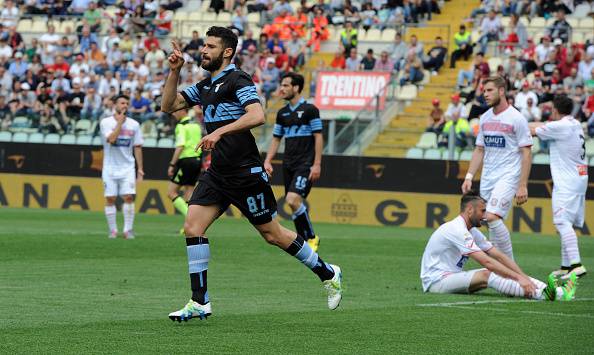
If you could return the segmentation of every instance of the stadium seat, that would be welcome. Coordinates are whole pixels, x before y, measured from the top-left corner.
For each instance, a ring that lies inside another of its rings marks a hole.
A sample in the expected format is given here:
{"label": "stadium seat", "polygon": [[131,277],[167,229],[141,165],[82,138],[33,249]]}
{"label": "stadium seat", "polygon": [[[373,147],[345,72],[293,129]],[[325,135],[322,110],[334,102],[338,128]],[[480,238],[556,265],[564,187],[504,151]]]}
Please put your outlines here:
{"label": "stadium seat", "polygon": [[44,139],[44,143],[49,144],[58,144],[60,141],[60,135],[55,133],[50,133],[52,134],[47,134]]}
{"label": "stadium seat", "polygon": [[394,29],[384,29],[381,35],[381,40],[387,42],[392,42],[394,39],[396,34],[396,30]]}
{"label": "stadium seat", "polygon": [[381,41],[382,39],[382,35],[380,30],[372,28],[373,29],[369,29],[366,34],[366,40],[369,41]]}
{"label": "stadium seat", "polygon": [[157,139],[155,138],[145,138],[143,143],[143,147],[148,147],[152,148],[153,147],[157,147]]}
{"label": "stadium seat", "polygon": [[529,27],[536,28],[542,30],[546,26],[546,22],[544,18],[542,17],[534,17],[530,22]]}
{"label": "stadium seat", "polygon": [[93,137],[90,135],[78,135],[76,139],[76,144],[81,145],[91,145]]}
{"label": "stadium seat", "polygon": [[[449,160],[449,150],[447,149],[442,151],[442,157],[441,155],[442,160]],[[453,161],[459,160],[460,156],[460,152],[456,148],[454,151]]]}
{"label": "stadium seat", "polygon": [[90,120],[86,119],[81,119],[75,123],[75,132],[78,133],[87,134],[85,133],[90,133],[90,128],[91,130],[92,123]]}
{"label": "stadium seat", "polygon": [[531,148],[532,153],[535,154],[539,152],[540,152],[541,148],[540,147],[540,141],[538,137],[533,137],[533,144]]}
{"label": "stadium seat", "polygon": [[588,30],[592,31],[592,30],[594,27],[594,18],[584,18],[579,21],[579,28]]}
{"label": "stadium seat", "polygon": [[226,24],[224,25],[228,25],[231,21],[231,14],[226,12],[220,12],[217,17],[216,20],[218,22],[222,22]]}
{"label": "stadium seat", "polygon": [[579,19],[572,17],[567,17],[566,19],[569,24],[570,24],[571,28],[575,29],[579,27]]}
{"label": "stadium seat", "polygon": [[442,154],[440,150],[438,149],[427,149],[426,151],[425,149],[424,159],[437,160],[441,160],[442,158]]}
{"label": "stadium seat", "polygon": [[590,138],[585,142],[586,152],[587,156],[594,156],[594,138]]}
{"label": "stadium seat", "polygon": [[417,144],[416,145],[417,148],[434,148],[436,147],[437,137],[435,133],[431,132],[424,132],[421,136]]}
{"label": "stadium seat", "polygon": [[23,143],[27,142],[28,140],[28,134],[23,132],[16,132],[12,137],[12,142]]}
{"label": "stadium seat", "polygon": [[60,141],[60,144],[76,144],[76,136],[72,134],[65,134],[61,137]]}
{"label": "stadium seat", "polygon": [[13,119],[11,126],[11,128],[25,128],[30,127],[30,122],[28,117],[22,116],[18,116]]}
{"label": "stadium seat", "polygon": [[157,147],[162,148],[170,148],[174,147],[174,140],[170,138],[162,138],[158,140]]}
{"label": "stadium seat", "polygon": [[423,159],[423,153],[424,153],[423,149],[419,148],[410,148],[406,153],[406,158],[409,159]]}
{"label": "stadium seat", "polygon": [[249,13],[247,16],[248,23],[253,24],[258,24],[260,21],[260,14],[256,12],[252,12],[254,13]]}
{"label": "stadium seat", "polygon": [[498,57],[491,57],[493,58],[489,58],[488,61],[489,67],[492,72],[497,72],[497,70],[498,66],[502,64],[502,59]]}
{"label": "stadium seat", "polygon": [[29,27],[28,32],[37,33],[46,33],[47,31],[47,22],[39,20],[34,20],[30,28]]}
{"label": "stadium seat", "polygon": [[44,141],[44,135],[41,133],[33,133],[29,135],[28,143],[43,143]]}
{"label": "stadium seat", "polygon": [[580,18],[586,18],[590,12],[592,10],[591,9],[590,5],[586,2],[587,3],[583,3],[576,6],[574,11],[572,14],[573,17]]}
{"label": "stadium seat", "polygon": [[179,11],[175,13],[173,18],[175,22],[176,21],[184,21],[188,19],[188,13],[184,11]]}
{"label": "stadium seat", "polygon": [[92,140],[91,145],[96,146],[102,146],[102,144],[101,137],[97,136],[93,137]]}
{"label": "stadium seat", "polygon": [[3,131],[1,132],[0,133],[0,142],[10,142],[12,139],[12,133],[7,131]]}
{"label": "stadium seat", "polygon": [[472,157],[472,153],[474,153],[470,150],[465,150],[461,152],[459,156],[459,160],[464,161],[470,161]]}
{"label": "stadium seat", "polygon": [[590,164],[590,166],[594,166],[594,156],[590,158],[589,166]]}
{"label": "stadium seat", "polygon": [[546,154],[538,153],[540,154],[535,154],[533,157],[533,164],[539,164],[543,165],[545,164],[549,164],[550,161],[549,156],[550,155]]}
{"label": "stadium seat", "polygon": [[415,85],[405,85],[400,87],[396,96],[397,100],[406,101],[414,100],[417,96],[417,86]]}
{"label": "stadium seat", "polygon": [[505,30],[507,28],[510,22],[511,18],[512,17],[501,17],[500,20],[501,20],[501,24]]}

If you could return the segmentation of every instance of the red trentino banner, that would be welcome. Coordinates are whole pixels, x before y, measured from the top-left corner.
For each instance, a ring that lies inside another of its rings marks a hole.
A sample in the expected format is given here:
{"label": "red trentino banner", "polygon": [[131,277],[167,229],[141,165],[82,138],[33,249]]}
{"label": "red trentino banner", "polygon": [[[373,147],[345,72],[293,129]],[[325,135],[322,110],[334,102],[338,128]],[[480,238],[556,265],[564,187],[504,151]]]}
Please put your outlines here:
{"label": "red trentino banner", "polygon": [[359,110],[364,108],[370,101],[375,100],[376,95],[380,94],[379,110],[383,110],[385,105],[385,100],[386,90],[381,90],[389,84],[390,77],[390,73],[374,72],[319,72],[317,78],[317,82],[315,98],[315,104],[319,109],[328,110]]}

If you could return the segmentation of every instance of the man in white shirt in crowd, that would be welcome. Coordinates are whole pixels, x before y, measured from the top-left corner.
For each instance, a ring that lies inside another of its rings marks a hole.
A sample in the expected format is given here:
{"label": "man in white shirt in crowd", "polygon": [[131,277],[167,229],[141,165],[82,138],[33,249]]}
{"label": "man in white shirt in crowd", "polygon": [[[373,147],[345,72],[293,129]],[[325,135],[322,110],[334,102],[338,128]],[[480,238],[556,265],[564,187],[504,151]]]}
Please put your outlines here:
{"label": "man in white shirt in crowd", "polygon": [[[594,69],[594,60],[593,60],[591,55],[587,54],[586,54],[583,59],[579,62],[578,67],[578,74],[584,81],[591,80],[592,78],[592,74],[591,74]],[[590,47],[594,48],[594,46],[590,46]]]}
{"label": "man in white shirt in crowd", "polygon": [[501,251],[513,260],[513,250],[509,231],[503,222],[511,208],[514,197],[518,205],[524,204],[528,199],[527,185],[532,161],[531,149],[532,139],[527,121],[522,114],[506,101],[506,83],[503,78],[495,76],[483,81],[485,101],[491,108],[480,117],[479,128],[474,151],[470,163],[462,188],[462,192],[466,193],[471,190],[473,177],[483,165],[480,183],[480,195],[488,202],[486,219],[489,229],[490,241]]}
{"label": "man in white shirt in crowd", "polygon": [[481,52],[486,54],[488,42],[493,41],[498,41],[500,32],[502,32],[503,27],[499,17],[496,14],[495,10],[490,10],[487,17],[485,17],[481,23],[480,30],[481,36],[478,41],[481,46]]}
{"label": "man in white shirt in crowd", "polygon": [[588,185],[588,166],[586,161],[585,138],[580,122],[570,115],[573,109],[573,99],[561,94],[553,99],[553,108],[550,122],[542,123],[534,123],[530,124],[531,133],[546,141],[550,142],[550,165],[553,182],[552,204],[553,222],[561,238],[561,252],[562,260],[560,269],[553,273],[557,275],[567,275],[573,272],[579,277],[586,274],[586,270],[581,261],[576,233],[573,227],[583,227],[585,211],[585,197]]}
{"label": "man in white shirt in crowd", "polygon": [[[546,283],[526,275],[520,267],[510,258],[493,246],[479,230],[486,213],[486,201],[471,189],[461,199],[461,212],[459,216],[452,220],[441,225],[431,236],[423,254],[420,275],[424,292],[439,293],[473,293],[486,288],[491,288],[502,294],[507,296],[531,298],[535,300],[568,301],[573,299],[577,285],[575,273],[571,273],[569,278],[560,286],[552,273]],[[470,257],[485,268],[466,271],[462,270]]]}
{"label": "man in white shirt in crowd", "polygon": [[541,111],[535,103],[534,99],[530,97],[527,100],[527,106],[521,110],[522,115],[525,117],[528,122],[540,122],[541,120]]}
{"label": "man in white shirt in crowd", "polygon": [[530,97],[533,101],[533,103],[538,103],[538,97],[535,92],[531,90],[531,86],[528,81],[524,81],[522,85],[522,90],[515,95],[514,102],[514,106],[520,111],[527,107],[527,102]]}
{"label": "man in white shirt in crowd", "polygon": [[142,149],[143,139],[139,123],[126,115],[130,100],[126,95],[120,95],[115,98],[115,115],[104,118],[100,123],[101,136],[103,141],[104,153],[102,176],[104,187],[104,195],[106,199],[105,213],[109,229],[109,239],[117,238],[118,232],[116,217],[117,210],[115,204],[117,196],[121,196],[124,201],[122,208],[124,216],[124,224],[123,235],[125,239],[134,239],[133,227],[135,211],[134,198],[136,191],[136,182],[142,181],[144,175]]}
{"label": "man in white shirt in crowd", "polygon": [[468,114],[466,111],[465,105],[460,102],[460,94],[453,94],[451,97],[451,102],[448,106],[446,110],[445,115],[446,121],[455,120],[459,118],[466,118]]}

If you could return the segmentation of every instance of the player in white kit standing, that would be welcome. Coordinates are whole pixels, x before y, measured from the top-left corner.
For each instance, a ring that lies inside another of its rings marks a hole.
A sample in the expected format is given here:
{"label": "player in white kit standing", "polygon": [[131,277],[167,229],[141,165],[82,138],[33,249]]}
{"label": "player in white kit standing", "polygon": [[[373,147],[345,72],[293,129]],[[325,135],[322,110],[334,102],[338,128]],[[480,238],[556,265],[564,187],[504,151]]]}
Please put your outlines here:
{"label": "player in white kit standing", "polygon": [[546,123],[538,122],[530,123],[531,132],[542,140],[550,141],[550,166],[553,183],[552,201],[553,223],[561,238],[561,252],[562,260],[560,269],[554,272],[558,277],[574,271],[579,278],[586,274],[586,269],[581,263],[577,237],[573,226],[582,227],[584,223],[585,205],[585,197],[588,184],[588,167],[586,162],[585,139],[580,122],[570,116],[573,108],[573,100],[561,94],[553,99],[552,121]]}
{"label": "player in white kit standing", "polygon": [[104,151],[102,177],[104,185],[104,195],[106,199],[105,213],[110,233],[108,238],[116,238],[118,233],[115,204],[117,196],[121,196],[124,201],[122,208],[124,216],[124,225],[123,234],[125,239],[134,239],[133,227],[135,210],[134,199],[136,192],[136,181],[142,181],[144,175],[142,149],[143,139],[139,123],[126,115],[130,99],[125,95],[120,95],[115,98],[115,115],[101,119],[100,128]]}
{"label": "player in white kit standing", "polygon": [[510,233],[503,222],[511,208],[514,197],[518,205],[525,203],[528,199],[527,183],[531,167],[531,154],[532,138],[527,121],[522,114],[507,102],[505,92],[505,81],[500,77],[491,77],[483,81],[485,100],[491,108],[480,117],[479,132],[476,141],[476,147],[473,153],[469,168],[462,186],[462,192],[467,193],[472,187],[472,179],[482,165],[483,169],[480,182],[480,194],[487,202],[487,219],[490,240],[495,246],[513,260],[513,253]]}

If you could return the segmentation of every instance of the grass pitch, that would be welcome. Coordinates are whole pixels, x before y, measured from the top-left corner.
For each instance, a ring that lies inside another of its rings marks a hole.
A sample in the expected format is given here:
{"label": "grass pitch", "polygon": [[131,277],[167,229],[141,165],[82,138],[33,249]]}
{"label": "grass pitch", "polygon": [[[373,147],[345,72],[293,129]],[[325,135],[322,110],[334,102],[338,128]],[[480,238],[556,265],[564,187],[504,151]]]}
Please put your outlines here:
{"label": "grass pitch", "polygon": [[[185,244],[177,232],[182,224],[179,216],[138,215],[136,223],[137,240],[108,240],[104,217],[101,213],[1,208],[0,213],[0,353],[164,353],[336,354],[341,353],[483,353],[592,353],[594,346],[594,274],[581,279],[575,302],[558,303],[526,301],[499,296],[489,290],[476,295],[423,295],[418,277],[422,252],[431,230],[322,224],[315,225],[318,234],[322,236],[321,255],[326,261],[339,264],[343,270],[345,291],[343,301],[338,310],[329,312],[318,278],[292,257],[263,242],[246,220],[223,219],[209,230],[212,255],[209,270],[209,290],[214,315],[206,321],[195,320],[179,324],[168,320],[167,314],[182,307],[190,297]],[[531,275],[542,279],[560,264],[558,237],[514,234],[513,239],[516,260]],[[579,238],[584,265],[594,272],[594,238]]]}

